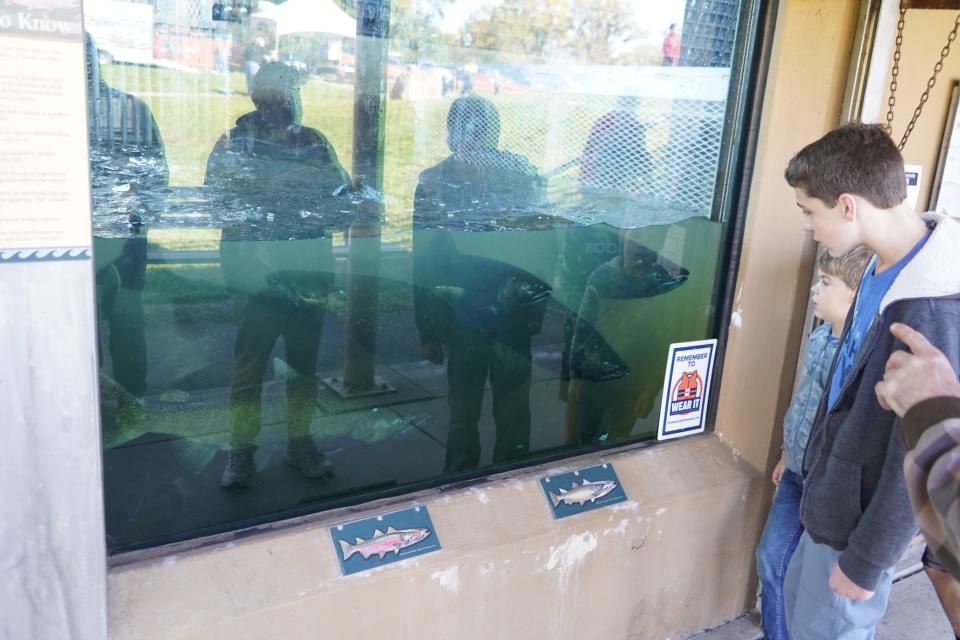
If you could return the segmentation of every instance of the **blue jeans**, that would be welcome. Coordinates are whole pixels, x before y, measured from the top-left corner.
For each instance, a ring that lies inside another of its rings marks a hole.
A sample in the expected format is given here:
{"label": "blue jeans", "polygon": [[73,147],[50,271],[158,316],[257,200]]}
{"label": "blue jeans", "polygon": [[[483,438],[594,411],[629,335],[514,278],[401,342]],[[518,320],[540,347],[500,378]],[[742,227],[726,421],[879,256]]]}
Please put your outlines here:
{"label": "blue jeans", "polygon": [[757,565],[761,588],[761,611],[763,632],[766,640],[788,640],[784,593],[784,581],[789,563],[804,530],[800,520],[799,509],[802,490],[802,477],[788,469],[782,475],[756,554]]}

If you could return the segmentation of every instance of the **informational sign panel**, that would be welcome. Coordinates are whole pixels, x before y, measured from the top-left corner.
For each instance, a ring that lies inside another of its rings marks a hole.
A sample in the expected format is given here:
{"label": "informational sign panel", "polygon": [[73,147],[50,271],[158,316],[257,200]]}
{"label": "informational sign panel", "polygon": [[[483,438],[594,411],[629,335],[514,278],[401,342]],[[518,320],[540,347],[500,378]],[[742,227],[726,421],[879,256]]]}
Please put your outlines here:
{"label": "informational sign panel", "polygon": [[8,0],[0,4],[0,121],[0,264],[33,260],[90,258],[91,223],[89,190],[84,60],[80,0]]}
{"label": "informational sign panel", "polygon": [[626,500],[626,495],[611,463],[604,463],[574,471],[542,478],[540,482],[554,517],[558,519],[609,506]]}
{"label": "informational sign panel", "polygon": [[905,165],[905,172],[907,196],[906,201],[915,210],[919,201],[921,183],[923,172],[921,165]]}
{"label": "informational sign panel", "polygon": [[664,379],[658,435],[658,440],[670,439],[702,432],[705,427],[710,386],[717,341],[712,339],[700,341],[672,344],[668,353]]}
{"label": "informational sign panel", "polygon": [[426,506],[418,506],[403,510],[380,515],[331,527],[330,531],[343,574],[348,575],[442,549]]}

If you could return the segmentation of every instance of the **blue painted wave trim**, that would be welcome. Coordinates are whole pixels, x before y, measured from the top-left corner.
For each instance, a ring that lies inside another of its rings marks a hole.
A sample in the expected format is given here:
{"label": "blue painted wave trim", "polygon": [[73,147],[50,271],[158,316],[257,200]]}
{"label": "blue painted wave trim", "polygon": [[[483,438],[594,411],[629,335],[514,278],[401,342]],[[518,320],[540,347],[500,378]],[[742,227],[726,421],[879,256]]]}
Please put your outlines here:
{"label": "blue painted wave trim", "polygon": [[0,264],[9,263],[52,261],[89,260],[92,256],[90,248],[63,248],[59,249],[36,249],[14,250],[0,250]]}

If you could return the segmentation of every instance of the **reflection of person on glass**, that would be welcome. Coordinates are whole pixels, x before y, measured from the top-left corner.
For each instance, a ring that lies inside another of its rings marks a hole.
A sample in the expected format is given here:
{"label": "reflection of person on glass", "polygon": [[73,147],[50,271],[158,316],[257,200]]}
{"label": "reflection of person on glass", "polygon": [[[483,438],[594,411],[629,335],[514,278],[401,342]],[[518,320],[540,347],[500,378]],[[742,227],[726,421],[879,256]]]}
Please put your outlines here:
{"label": "reflection of person on glass", "polygon": [[499,114],[491,101],[475,96],[463,96],[454,101],[448,114],[448,146],[454,154],[421,174],[415,197],[414,226],[414,249],[415,315],[423,356],[431,362],[442,363],[444,356],[441,344],[447,345],[450,421],[445,467],[448,472],[477,468],[481,451],[478,428],[486,381],[490,381],[497,436],[493,458],[495,464],[525,457],[529,450],[530,426],[531,337],[540,330],[549,288],[530,274],[502,262],[476,257],[458,249],[451,228],[475,233],[460,233],[462,243],[468,246],[474,236],[480,236],[479,226],[493,219],[529,214],[542,200],[542,183],[526,158],[497,149],[500,125]]}
{"label": "reflection of person on glass", "polygon": [[672,324],[666,321],[672,313],[682,312],[675,299],[663,298],[654,303],[646,299],[668,294],[686,281],[689,272],[661,255],[670,228],[667,224],[621,231],[621,254],[598,266],[589,276],[574,328],[570,348],[570,372],[573,386],[578,388],[578,419],[581,443],[591,443],[605,436],[612,441],[629,436],[636,420],[647,416],[653,408],[662,383],[662,361],[673,334]]}
{"label": "reflection of person on glass", "polygon": [[253,95],[253,80],[266,60],[268,52],[265,39],[261,36],[257,36],[247,47],[244,52],[244,70],[248,95]]}
{"label": "reflection of person on glass", "polygon": [[[635,115],[639,100],[631,96],[620,97],[614,109],[600,117],[592,127],[580,159],[580,199],[562,215],[574,221],[564,232],[555,282],[554,297],[568,309],[564,327],[564,344],[561,368],[560,396],[567,404],[565,415],[566,438],[569,444],[577,444],[579,440],[579,401],[580,383],[571,379],[570,369],[573,334],[589,278],[598,267],[621,255],[622,247],[618,229],[637,207],[635,196],[640,180],[650,171],[650,157],[645,147],[646,128]],[[604,356],[595,363],[591,379],[609,379],[625,374],[623,363],[618,363],[616,358]],[[590,359],[595,359],[599,354],[593,353]]]}
{"label": "reflection of person on glass", "polygon": [[221,262],[226,286],[235,300],[237,332],[230,404],[231,444],[221,484],[225,487],[245,487],[252,481],[254,444],[261,425],[261,395],[266,366],[278,338],[283,335],[287,363],[274,365],[277,376],[287,378],[287,447],[285,461],[308,477],[317,478],[329,474],[328,464],[310,436],[310,424],[315,410],[316,388],[315,374],[325,308],[333,270],[332,246],[322,222],[338,212],[332,193],[349,180],[330,143],[318,131],[300,125],[302,76],[294,69],[277,61],[263,66],[253,79],[252,98],[257,110],[240,117],[233,129],[219,140],[208,160],[205,184],[232,222],[224,224],[221,246]]}
{"label": "reflection of person on glass", "polygon": [[150,109],[141,100],[111,87],[101,79],[98,49],[89,34],[85,35],[92,201],[95,233],[96,277],[100,310],[109,330],[108,348],[114,380],[130,397],[141,398],[146,391],[147,371],[147,354],[142,296],[146,281],[147,243],[144,215],[148,210],[156,210],[168,181],[168,171],[162,139]]}
{"label": "reflection of person on glass", "polygon": [[665,37],[662,44],[662,66],[677,66],[679,62],[681,51],[681,40],[676,28],[678,26],[674,23],[671,23],[668,32]]}

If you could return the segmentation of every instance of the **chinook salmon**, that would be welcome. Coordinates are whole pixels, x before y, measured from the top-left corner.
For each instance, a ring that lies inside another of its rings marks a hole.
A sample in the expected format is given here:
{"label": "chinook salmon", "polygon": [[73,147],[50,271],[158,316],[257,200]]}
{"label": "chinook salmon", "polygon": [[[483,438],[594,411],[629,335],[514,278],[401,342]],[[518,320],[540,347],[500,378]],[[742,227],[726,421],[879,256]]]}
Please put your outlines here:
{"label": "chinook salmon", "polygon": [[359,553],[365,560],[374,555],[378,555],[381,561],[389,551],[397,555],[400,550],[416,544],[429,536],[432,532],[426,528],[418,528],[397,530],[389,526],[386,533],[376,530],[371,538],[367,540],[358,537],[355,544],[351,544],[344,540],[338,540],[343,554],[344,562],[355,553]]}
{"label": "chinook salmon", "polygon": [[569,490],[560,489],[558,495],[549,491],[549,497],[555,509],[562,502],[571,506],[576,503],[581,506],[587,502],[592,502],[610,493],[617,487],[617,483],[609,480],[594,482],[584,479],[580,485],[574,482]]}

